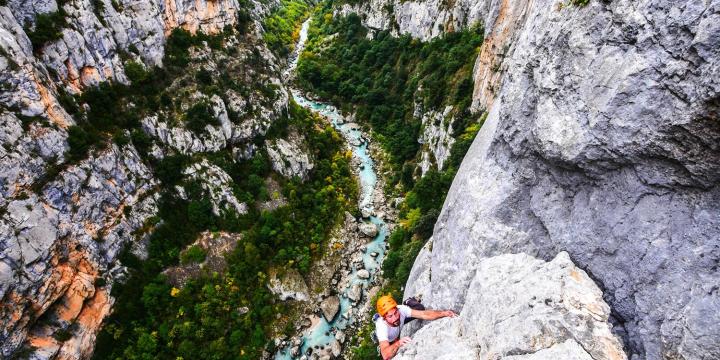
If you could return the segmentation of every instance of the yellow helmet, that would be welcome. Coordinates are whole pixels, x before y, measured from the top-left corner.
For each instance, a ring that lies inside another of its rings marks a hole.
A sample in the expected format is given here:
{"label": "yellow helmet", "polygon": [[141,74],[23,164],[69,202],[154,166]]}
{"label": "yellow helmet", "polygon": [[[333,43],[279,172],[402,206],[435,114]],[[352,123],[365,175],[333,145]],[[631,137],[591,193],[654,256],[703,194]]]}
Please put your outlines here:
{"label": "yellow helmet", "polygon": [[391,295],[387,295],[381,296],[378,300],[376,305],[377,311],[380,316],[384,316],[392,309],[398,305]]}

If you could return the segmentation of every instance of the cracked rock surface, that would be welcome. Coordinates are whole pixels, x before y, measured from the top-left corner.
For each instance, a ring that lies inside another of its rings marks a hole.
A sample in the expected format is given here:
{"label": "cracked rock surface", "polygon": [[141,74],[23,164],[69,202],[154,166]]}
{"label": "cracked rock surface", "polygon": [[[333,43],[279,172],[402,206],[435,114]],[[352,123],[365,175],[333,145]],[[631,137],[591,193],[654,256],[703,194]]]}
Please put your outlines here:
{"label": "cracked rock surface", "polygon": [[[605,301],[611,306],[615,332],[622,336],[632,359],[720,359],[720,235],[720,181],[720,119],[717,114],[720,103],[720,2],[638,1],[592,1],[585,7],[567,6],[560,9],[555,1],[519,1],[504,10],[522,8],[519,24],[502,36],[514,39],[502,62],[502,84],[491,102],[484,98],[476,77],[475,99],[488,105],[489,116],[463,162],[449,192],[434,231],[432,252],[419,255],[406,294],[419,286],[429,286],[424,303],[430,307],[462,309],[474,295],[470,288],[480,259],[519,251],[547,260],[566,250],[577,265],[591,275],[603,292]],[[432,276],[420,280],[419,274],[429,270]],[[476,75],[484,71],[481,61],[475,67]],[[495,35],[493,27],[485,31]]]}
{"label": "cracked rock surface", "polygon": [[493,358],[512,359],[626,359],[620,340],[611,331],[612,326],[608,322],[610,308],[603,300],[601,291],[587,275],[573,264],[567,253],[563,252],[549,263],[524,254],[508,254],[479,260],[473,264],[474,273],[468,285],[464,304],[457,309],[458,316],[454,318],[445,318],[429,322],[412,336],[413,340],[410,344],[401,348],[398,359],[487,359]]}

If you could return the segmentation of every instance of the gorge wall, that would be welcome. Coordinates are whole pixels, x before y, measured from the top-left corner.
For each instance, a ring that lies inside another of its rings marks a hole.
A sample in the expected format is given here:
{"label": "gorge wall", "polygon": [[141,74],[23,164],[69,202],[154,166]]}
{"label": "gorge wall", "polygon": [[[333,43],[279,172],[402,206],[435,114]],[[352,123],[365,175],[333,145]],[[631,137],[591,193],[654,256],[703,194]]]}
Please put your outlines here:
{"label": "gorge wall", "polygon": [[[110,313],[114,301],[110,294],[113,281],[128,276],[118,257],[128,245],[142,258],[148,232],[158,211],[158,182],[133,144],[112,144],[77,162],[68,162],[68,128],[76,122],[59,99],[82,93],[103,82],[128,83],[125,67],[131,61],[149,68],[162,65],[167,37],[175,27],[213,35],[238,22],[238,1],[38,1],[8,0],[0,6],[0,174],[0,358],[6,358],[30,348],[33,358],[77,359],[90,357],[103,319]],[[211,98],[199,92],[192,76],[171,85],[173,94],[189,94],[180,106],[185,110],[197,102],[208,102],[218,123],[198,136],[179,123],[167,124],[156,116],[141,119],[151,139],[151,156],[157,159],[172,153],[191,154],[228,148],[238,158],[245,158],[254,151],[253,139],[264,134],[288,105],[288,96],[279,79],[279,66],[263,41],[259,21],[277,2],[252,2],[248,13],[255,25],[243,41],[227,40],[238,49],[233,58],[211,53],[206,47],[192,54],[211,75],[218,78],[220,70],[230,69],[238,80],[275,87],[279,90],[268,94],[228,92]],[[234,197],[226,172],[202,162],[184,173],[196,176],[210,195],[214,212],[224,206],[242,214],[247,206]],[[62,8],[65,20],[57,39],[41,44],[32,44],[29,37],[40,14],[56,13]],[[262,61],[266,65],[258,71],[247,63]],[[236,115],[234,120],[227,118],[230,111]]]}
{"label": "gorge wall", "polygon": [[[406,296],[421,295],[429,308],[451,308],[461,313],[460,319],[440,321],[415,332],[415,342],[400,355],[409,358],[500,356],[511,358],[556,358],[573,354],[581,358],[720,359],[720,118],[720,1],[593,0],[583,7],[556,0],[495,0],[419,1],[373,0],[339,7],[338,13],[359,12],[366,26],[426,40],[455,29],[483,24],[485,39],[475,63],[473,109],[489,113],[453,184],[431,238],[418,257],[405,290]],[[128,244],[142,256],[144,237],[134,235],[158,213],[158,182],[133,145],[111,146],[67,167],[68,129],[76,121],[61,103],[65,94],[78,94],[104,81],[128,83],[124,63],[130,60],[149,67],[162,64],[166,38],[175,27],[215,34],[238,22],[237,0],[98,1],[43,1],[7,0],[0,8],[0,193],[0,357],[8,357],[24,347],[32,347],[36,358],[87,358],[92,351],[95,335],[112,306],[111,283],[126,274],[117,257]],[[264,133],[289,105],[276,59],[261,42],[257,25],[237,56],[218,58],[204,50],[193,53],[214,76],[220,76],[218,64],[245,70],[255,54],[268,64],[263,72],[244,71],[246,79],[277,87],[276,98],[230,92],[211,97],[199,93],[191,78],[172,84],[171,92],[188,95],[183,107],[194,101],[208,101],[219,123],[200,135],[160,117],[142,118],[142,127],[152,140],[152,157],[160,158],[169,153],[194,154],[228,148],[237,158],[247,158],[256,150],[255,138]],[[200,161],[183,174],[206,181],[217,210],[221,201],[242,212],[248,205],[233,197],[224,170]],[[57,11],[61,6],[67,14],[61,37],[36,50],[27,35],[39,14]],[[303,173],[311,167],[310,159],[286,161],[300,146],[292,139],[267,142],[277,156],[281,171]],[[498,304],[538,318],[539,333],[519,331],[529,325],[516,315],[505,330],[496,326],[496,318],[509,315]],[[429,129],[424,133],[439,164],[447,152],[444,129]],[[278,2],[251,2],[254,23]],[[69,339],[52,335],[73,325]],[[231,122],[230,113],[243,115],[242,123]],[[438,334],[452,334],[442,344],[435,341]],[[480,314],[491,303],[498,311]],[[488,332],[501,332],[515,336],[488,336]],[[600,338],[607,347],[591,347]]]}
{"label": "gorge wall", "polygon": [[[477,300],[467,288],[483,275],[478,268],[487,258],[508,253],[526,253],[549,261],[563,250],[598,283],[612,311],[611,319],[631,358],[708,359],[720,357],[720,274],[719,159],[720,125],[718,115],[720,80],[720,3],[716,1],[651,1],[591,1],[586,7],[553,1],[525,1],[459,2],[449,7],[438,2],[408,2],[374,5],[364,20],[371,26],[390,28],[421,38],[434,36],[449,25],[467,25],[475,19],[485,23],[486,42],[475,65],[475,107],[488,109],[489,115],[455,178],[429,244],[418,257],[404,295],[422,295],[430,308],[473,309]],[[432,331],[415,333],[419,344],[431,337]],[[538,343],[531,351],[539,351],[552,345]],[[386,22],[375,21],[381,12]]]}

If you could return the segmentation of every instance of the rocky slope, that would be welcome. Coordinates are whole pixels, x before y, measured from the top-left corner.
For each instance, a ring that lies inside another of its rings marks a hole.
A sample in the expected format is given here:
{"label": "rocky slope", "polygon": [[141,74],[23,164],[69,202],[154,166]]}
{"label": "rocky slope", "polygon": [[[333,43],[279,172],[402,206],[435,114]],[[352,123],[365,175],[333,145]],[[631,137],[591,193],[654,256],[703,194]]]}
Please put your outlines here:
{"label": "rocky slope", "polygon": [[[422,38],[435,35],[437,22],[464,24],[473,19],[484,19],[486,40],[476,63],[474,105],[489,109],[488,119],[465,158],[451,188],[434,231],[432,245],[425,248],[416,261],[405,295],[423,294],[429,307],[448,307],[465,312],[477,295],[469,289],[482,274],[484,259],[508,253],[525,253],[547,260],[566,250],[574,262],[598,283],[610,308],[615,333],[621,336],[631,358],[664,359],[708,359],[720,357],[720,274],[719,159],[720,125],[718,115],[720,80],[720,1],[682,2],[648,0],[644,1],[592,1],[584,8],[552,1],[479,1],[469,6],[462,1],[447,9],[433,1],[394,3],[395,28]],[[410,22],[403,21],[411,14],[406,8],[413,8],[421,16]],[[497,338],[484,345],[492,348],[504,340]],[[432,280],[420,281],[424,272]],[[415,336],[426,339],[422,330]]]}
{"label": "rocky slope", "polygon": [[[113,281],[126,275],[118,256],[130,244],[135,254],[144,256],[144,233],[151,228],[157,211],[159,181],[143,159],[146,155],[158,160],[171,153],[191,154],[228,149],[239,159],[250,157],[257,150],[253,141],[263,135],[288,105],[288,96],[279,79],[277,60],[262,43],[259,20],[276,2],[250,2],[249,14],[254,25],[241,43],[231,37],[227,45],[239,51],[232,58],[202,48],[193,50],[192,58],[213,76],[234,70],[273,91],[269,99],[266,92],[226,93],[222,97],[203,95],[188,77],[170,85],[175,94],[184,96],[180,109],[207,100],[219,125],[207,127],[202,135],[194,134],[178,123],[163,123],[159,115],[140,120],[151,141],[151,154],[140,154],[132,144],[112,145],[92,152],[87,159],[67,164],[68,127],[76,122],[59,100],[66,94],[79,94],[102,82],[129,82],[124,69],[128,62],[143,63],[147,68],[162,64],[166,37],[176,27],[213,34],[237,23],[241,7],[236,0],[206,1],[73,1],[69,2],[8,0],[0,9],[0,190],[0,357],[5,358],[23,348],[33,350],[34,358],[86,359],[92,352],[96,333],[114,304],[110,292]],[[246,212],[247,205],[234,197],[228,173],[203,161],[188,166],[183,175],[190,181],[199,181],[211,198],[213,211]],[[54,13],[62,7],[66,24],[60,29],[60,37],[39,47],[28,38],[39,14]],[[264,65],[259,72],[247,64],[261,61]],[[185,190],[180,187],[176,189],[181,198]],[[235,74],[236,81],[244,81],[241,75]],[[231,110],[236,120],[227,118]],[[186,76],[194,76],[196,68]]]}

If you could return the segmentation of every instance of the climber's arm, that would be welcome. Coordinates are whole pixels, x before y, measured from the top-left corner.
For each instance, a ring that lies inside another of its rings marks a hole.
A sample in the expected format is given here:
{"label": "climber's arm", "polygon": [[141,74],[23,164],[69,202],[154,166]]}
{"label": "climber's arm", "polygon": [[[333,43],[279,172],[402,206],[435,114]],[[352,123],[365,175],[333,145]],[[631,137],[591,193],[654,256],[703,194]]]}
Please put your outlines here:
{"label": "climber's arm", "polygon": [[453,317],[458,316],[451,310],[416,310],[412,309],[411,312],[411,317],[424,320],[434,320],[439,318],[448,317]]}
{"label": "climber's arm", "polygon": [[383,360],[392,359],[396,355],[400,347],[401,347],[408,343],[411,339],[408,337],[404,337],[391,344],[387,341],[380,341],[380,350]]}

